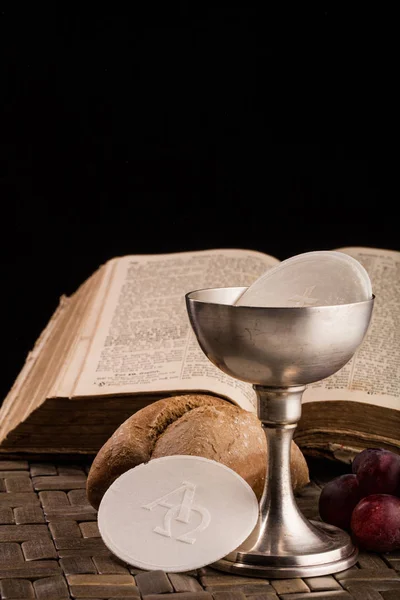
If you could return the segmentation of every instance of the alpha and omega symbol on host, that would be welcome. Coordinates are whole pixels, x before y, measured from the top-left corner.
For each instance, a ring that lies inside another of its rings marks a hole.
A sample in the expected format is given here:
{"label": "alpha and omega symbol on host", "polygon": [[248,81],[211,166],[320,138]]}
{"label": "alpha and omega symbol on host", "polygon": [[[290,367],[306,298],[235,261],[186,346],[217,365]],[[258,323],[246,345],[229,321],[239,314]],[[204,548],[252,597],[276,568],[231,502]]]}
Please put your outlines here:
{"label": "alpha and omega symbol on host", "polygon": [[[190,544],[194,544],[197,539],[194,534],[198,534],[209,526],[212,517],[206,507],[194,503],[196,484],[187,481],[183,481],[181,486],[147,504],[141,507],[151,511],[158,507],[169,509],[164,514],[162,518],[162,523],[154,528],[153,532],[160,535],[171,538],[184,543]],[[176,521],[190,525],[191,521],[193,522],[194,512],[201,516],[200,522],[196,526],[181,534],[175,537],[172,532],[172,522]]]}

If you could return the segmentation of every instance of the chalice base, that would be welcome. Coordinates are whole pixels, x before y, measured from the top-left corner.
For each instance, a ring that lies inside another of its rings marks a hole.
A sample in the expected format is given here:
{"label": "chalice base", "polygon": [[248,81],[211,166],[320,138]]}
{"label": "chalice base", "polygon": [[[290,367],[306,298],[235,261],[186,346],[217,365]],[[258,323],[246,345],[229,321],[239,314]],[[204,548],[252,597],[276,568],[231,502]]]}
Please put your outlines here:
{"label": "chalice base", "polygon": [[318,534],[320,543],[316,546],[313,539],[308,540],[303,538],[301,545],[301,550],[297,549],[295,553],[275,551],[245,550],[241,547],[210,566],[218,570],[240,575],[245,575],[257,577],[281,579],[299,577],[311,577],[325,575],[339,572],[349,568],[357,562],[358,550],[353,544],[349,535],[343,530],[325,523],[309,520],[310,525]]}

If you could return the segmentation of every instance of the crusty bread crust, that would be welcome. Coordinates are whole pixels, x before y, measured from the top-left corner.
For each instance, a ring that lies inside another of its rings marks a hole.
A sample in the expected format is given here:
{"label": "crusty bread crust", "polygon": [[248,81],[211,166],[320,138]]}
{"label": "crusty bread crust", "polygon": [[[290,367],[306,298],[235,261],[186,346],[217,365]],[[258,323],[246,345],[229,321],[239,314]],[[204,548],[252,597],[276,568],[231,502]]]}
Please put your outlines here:
{"label": "crusty bread crust", "polygon": [[[202,456],[222,463],[231,468],[244,478],[253,489],[259,500],[264,488],[266,469],[267,444],[260,421],[255,415],[238,407],[223,399],[204,394],[188,394],[165,398],[155,402],[135,413],[121,425],[99,451],[93,462],[87,478],[87,496],[90,503],[97,509],[105,492],[115,479],[128,470],[153,458],[172,455],[189,455]],[[302,488],[309,480],[308,468],[304,456],[296,444],[292,441],[291,456],[292,483],[294,491]]]}

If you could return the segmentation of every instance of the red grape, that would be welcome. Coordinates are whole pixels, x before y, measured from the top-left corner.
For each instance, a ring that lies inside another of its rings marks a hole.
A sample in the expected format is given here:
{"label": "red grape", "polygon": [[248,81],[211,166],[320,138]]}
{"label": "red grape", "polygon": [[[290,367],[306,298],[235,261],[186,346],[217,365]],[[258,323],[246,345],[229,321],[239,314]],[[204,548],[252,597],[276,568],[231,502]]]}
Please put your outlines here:
{"label": "red grape", "polygon": [[379,494],[400,495],[400,456],[392,452],[379,449],[369,449],[360,453],[358,463],[352,468],[356,468],[356,475],[359,484],[360,498],[373,494]]}
{"label": "red grape", "polygon": [[383,494],[374,494],[360,500],[354,509],[351,519],[351,530],[355,544],[361,549],[368,551],[379,552],[388,552],[400,549],[400,498],[391,495]]}
{"label": "red grape", "polygon": [[320,495],[319,502],[319,511],[321,519],[330,524],[346,530],[350,530],[350,523],[352,512],[360,499],[358,482],[356,474],[344,474],[333,479],[325,485]]}
{"label": "red grape", "polygon": [[385,450],[381,448],[367,448],[357,454],[354,459],[352,463],[352,473],[357,474],[358,470],[360,466],[364,461],[367,458],[372,454],[382,453],[389,452],[388,450]]}

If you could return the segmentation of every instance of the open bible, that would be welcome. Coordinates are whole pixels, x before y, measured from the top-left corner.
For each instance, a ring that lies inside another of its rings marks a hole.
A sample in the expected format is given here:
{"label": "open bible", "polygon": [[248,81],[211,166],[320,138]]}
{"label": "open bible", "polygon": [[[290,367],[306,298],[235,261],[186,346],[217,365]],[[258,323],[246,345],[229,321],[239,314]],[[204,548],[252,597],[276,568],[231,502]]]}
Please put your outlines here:
{"label": "open bible", "polygon": [[[267,269],[279,263],[278,258],[253,250],[231,249],[210,250],[152,255],[131,255],[114,258],[102,265],[70,296],[61,298],[58,307],[34,346],[0,409],[0,453],[69,454],[95,454],[120,424],[135,412],[155,400],[180,393],[203,392],[221,397],[250,411],[256,412],[256,396],[252,386],[225,375],[206,358],[199,346],[189,322],[184,297],[187,292],[208,287],[249,286]],[[364,447],[379,446],[400,453],[400,252],[371,248],[349,247],[335,249],[357,258],[368,271],[376,298],[372,320],[367,335],[352,360],[333,376],[308,386],[303,396],[302,416],[294,439],[305,454],[329,456],[347,462]]]}

